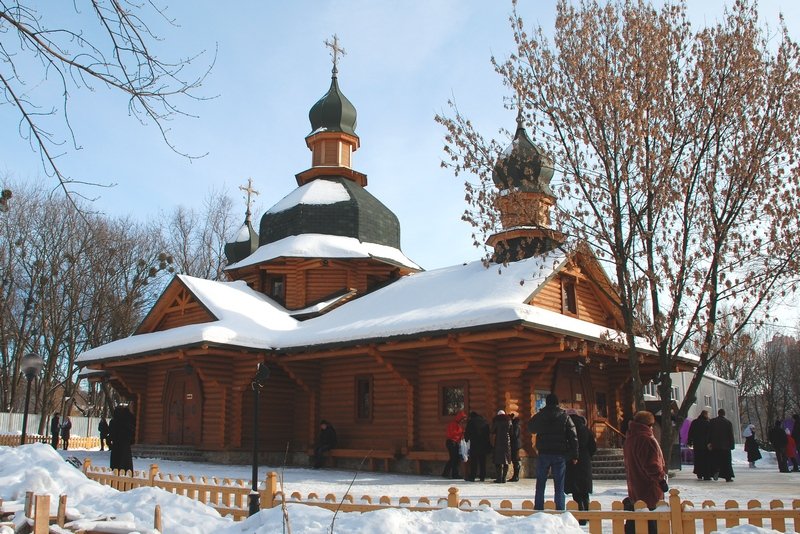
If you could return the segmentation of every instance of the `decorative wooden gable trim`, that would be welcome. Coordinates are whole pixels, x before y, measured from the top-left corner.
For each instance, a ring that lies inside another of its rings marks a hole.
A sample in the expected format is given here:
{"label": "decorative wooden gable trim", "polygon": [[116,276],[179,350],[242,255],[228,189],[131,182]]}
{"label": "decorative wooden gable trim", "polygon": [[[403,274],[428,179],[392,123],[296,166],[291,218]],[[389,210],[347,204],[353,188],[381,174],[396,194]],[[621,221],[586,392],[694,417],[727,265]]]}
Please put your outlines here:
{"label": "decorative wooden gable trim", "polygon": [[617,329],[622,329],[622,321],[615,300],[616,294],[611,283],[602,268],[591,253],[579,251],[572,254],[569,260],[543,282],[526,303],[596,324]]}
{"label": "decorative wooden gable trim", "polygon": [[177,275],[164,291],[133,335],[167,330],[181,326],[209,322],[219,320],[187,287]]}

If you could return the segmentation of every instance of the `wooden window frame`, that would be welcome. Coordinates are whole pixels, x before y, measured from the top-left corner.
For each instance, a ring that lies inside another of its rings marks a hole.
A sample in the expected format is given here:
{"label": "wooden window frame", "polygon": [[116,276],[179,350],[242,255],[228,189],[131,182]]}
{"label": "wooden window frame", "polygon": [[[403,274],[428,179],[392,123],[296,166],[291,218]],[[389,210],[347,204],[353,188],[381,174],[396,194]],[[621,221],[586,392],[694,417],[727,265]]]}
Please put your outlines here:
{"label": "wooden window frame", "polygon": [[454,388],[461,387],[463,390],[463,395],[464,397],[462,410],[467,411],[469,404],[469,380],[465,379],[460,380],[452,380],[440,381],[437,385],[437,392],[438,396],[437,411],[438,419],[442,422],[448,422],[453,419],[456,412],[452,414],[448,414],[444,413],[445,409],[444,394],[444,390],[447,388]]}
{"label": "wooden window frame", "polygon": [[575,277],[567,275],[561,275],[561,294],[562,314],[571,316],[578,317],[577,281]]}
{"label": "wooden window frame", "polygon": [[[356,375],[354,378],[354,420],[358,423],[368,423],[372,422],[374,413],[374,382],[373,375]],[[368,384],[368,414],[361,414],[361,398],[362,392],[359,386],[364,383]]]}
{"label": "wooden window frame", "polygon": [[[286,301],[286,284],[287,282],[286,275],[267,273],[265,277],[265,293],[273,300],[284,306]],[[282,295],[276,295],[274,291],[275,283],[278,282],[282,285]]]}

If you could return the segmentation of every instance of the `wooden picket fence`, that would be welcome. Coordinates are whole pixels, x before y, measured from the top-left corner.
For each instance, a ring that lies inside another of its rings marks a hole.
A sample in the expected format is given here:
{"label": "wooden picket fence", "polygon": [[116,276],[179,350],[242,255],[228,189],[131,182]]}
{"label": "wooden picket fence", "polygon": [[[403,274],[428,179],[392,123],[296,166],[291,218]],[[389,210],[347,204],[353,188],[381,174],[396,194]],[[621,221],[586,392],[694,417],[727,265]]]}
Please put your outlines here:
{"label": "wooden picket fence", "polygon": [[[92,465],[90,459],[84,459],[83,470],[87,477],[100,483],[122,491],[144,486],[157,487],[178,495],[182,495],[215,508],[222,516],[229,516],[238,521],[246,518],[248,514],[248,499],[251,489],[251,480],[210,477],[199,477],[160,473],[157,464],[151,464],[149,471],[120,471]],[[269,473],[263,488],[259,490],[261,508],[272,508],[277,489],[277,474]]]}
{"label": "wooden picket fence", "polygon": [[[707,499],[698,506],[687,500],[681,501],[678,490],[671,489],[667,502],[662,501],[654,511],[648,510],[643,502],[635,503],[633,511],[624,510],[622,502],[614,502],[610,509],[602,509],[598,501],[591,502],[588,511],[579,511],[574,500],[567,503],[567,510],[580,520],[587,520],[589,533],[602,534],[604,524],[610,524],[612,534],[622,534],[626,520],[634,520],[637,533],[647,533],[647,521],[656,521],[659,533],[683,534],[710,533],[722,527],[728,528],[741,524],[768,527],[781,532],[800,530],[800,499],[793,500],[790,507],[785,507],[782,501],[776,500],[763,504],[756,500],[748,501],[745,508],[731,499],[720,506]],[[215,508],[223,515],[238,520],[246,518],[248,511],[247,497],[250,491],[250,480],[227,479],[161,474],[156,464],[151,465],[149,471],[119,472],[95,466],[87,459],[84,463],[83,470],[89,478],[124,491],[135,487],[146,486],[158,487],[197,500]],[[451,487],[447,496],[432,500],[424,496],[415,500],[405,496],[397,498],[363,496],[357,500],[350,494],[340,497],[329,493],[322,498],[314,492],[304,496],[297,492],[291,493],[285,502],[289,504],[301,504],[348,512],[364,512],[389,508],[403,508],[414,511],[431,511],[450,507],[467,511],[490,508],[505,516],[524,516],[536,513],[532,500],[523,500],[517,508],[510,500],[503,500],[495,505],[485,498],[475,502],[460,497],[458,488]],[[277,473],[269,472],[259,491],[261,509],[282,505],[284,494],[277,489]],[[559,513],[553,501],[547,501],[544,508],[546,513]]]}
{"label": "wooden picket fence", "polygon": [[[49,534],[54,531],[49,526],[54,525],[59,526],[59,532],[75,532],[79,534],[91,534],[109,532],[108,528],[103,530],[103,524],[108,522],[104,519],[97,520],[96,524],[100,524],[99,530],[86,530],[82,528],[75,528],[67,522],[66,508],[67,504],[67,495],[59,495],[59,501],[56,516],[50,515],[50,495],[46,494],[37,495],[29,491],[26,496],[23,510],[27,529],[17,530],[13,522],[4,521],[11,513],[4,510],[2,498],[0,501],[0,526],[6,526],[16,531],[24,531],[33,534]],[[161,507],[155,504],[153,524],[156,531],[162,532]],[[120,525],[116,524],[112,532],[120,532]]]}
{"label": "wooden picket fence", "polygon": [[[99,437],[85,436],[71,436],[69,440],[68,449],[91,449],[100,447],[100,442]],[[0,436],[0,446],[20,446],[21,435],[4,434]],[[34,435],[29,435],[26,435],[26,444],[37,443],[50,444],[50,436]],[[63,442],[59,438],[59,448],[63,448]]]}

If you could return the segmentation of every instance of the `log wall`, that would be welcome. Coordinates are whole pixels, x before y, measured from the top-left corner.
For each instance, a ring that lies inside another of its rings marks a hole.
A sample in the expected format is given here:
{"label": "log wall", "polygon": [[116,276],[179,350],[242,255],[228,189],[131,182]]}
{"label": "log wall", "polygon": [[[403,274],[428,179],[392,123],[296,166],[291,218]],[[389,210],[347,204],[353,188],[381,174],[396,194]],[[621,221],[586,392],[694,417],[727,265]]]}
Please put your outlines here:
{"label": "log wall", "polygon": [[[321,371],[319,419],[326,419],[333,425],[337,432],[340,447],[358,449],[399,449],[407,446],[406,439],[406,388],[402,383],[380,364],[365,357],[354,357],[324,361]],[[373,387],[372,420],[358,420],[356,416],[355,395],[355,376],[371,376]]]}
{"label": "log wall", "polygon": [[416,448],[424,450],[443,450],[446,426],[452,418],[440,416],[441,405],[439,397],[441,384],[464,382],[467,386],[466,412],[473,410],[487,417],[492,412],[487,400],[488,390],[486,381],[479,378],[464,362],[458,355],[448,352],[427,355],[419,361],[419,392],[417,396],[415,409],[418,432]]}

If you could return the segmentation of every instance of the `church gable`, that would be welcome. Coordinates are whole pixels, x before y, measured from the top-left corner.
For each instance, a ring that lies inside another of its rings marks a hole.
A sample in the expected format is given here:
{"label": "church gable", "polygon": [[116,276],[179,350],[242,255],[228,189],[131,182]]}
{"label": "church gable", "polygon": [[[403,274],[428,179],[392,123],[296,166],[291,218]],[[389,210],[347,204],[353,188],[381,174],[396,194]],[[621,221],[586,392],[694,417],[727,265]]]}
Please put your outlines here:
{"label": "church gable", "polygon": [[138,327],[134,334],[141,334],[167,330],[181,326],[209,322],[219,320],[198,299],[177,276],[176,276],[162,294],[147,316]]}
{"label": "church gable", "polygon": [[616,305],[610,300],[613,290],[607,277],[595,260],[581,253],[576,253],[555,273],[544,282],[529,300],[528,304],[595,324],[617,329],[621,327],[621,320]]}

